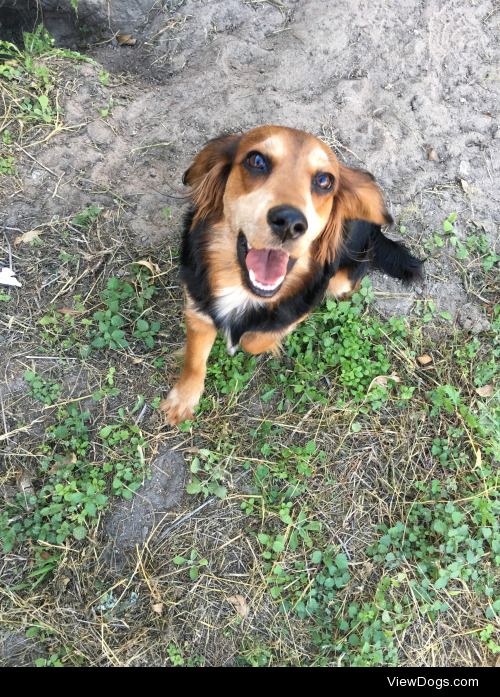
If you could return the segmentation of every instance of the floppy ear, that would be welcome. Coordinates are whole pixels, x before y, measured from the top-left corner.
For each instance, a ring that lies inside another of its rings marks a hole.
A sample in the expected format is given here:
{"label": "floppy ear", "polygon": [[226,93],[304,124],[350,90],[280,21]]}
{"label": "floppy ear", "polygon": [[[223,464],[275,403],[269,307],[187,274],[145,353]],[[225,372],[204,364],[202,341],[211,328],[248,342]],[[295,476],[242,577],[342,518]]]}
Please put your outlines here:
{"label": "floppy ear", "polygon": [[391,224],[393,220],[386,207],[382,193],[373,176],[368,172],[348,167],[340,163],[339,179],[330,217],[317,242],[317,258],[322,263],[333,261],[337,250],[342,240],[342,230],[345,220],[363,220],[379,225]]}
{"label": "floppy ear", "polygon": [[228,135],[211,140],[197,155],[188,170],[184,173],[182,181],[192,189],[192,198],[196,208],[195,219],[203,219],[209,216],[219,218],[222,213],[222,201],[226,183],[240,140],[240,136],[234,135]]}

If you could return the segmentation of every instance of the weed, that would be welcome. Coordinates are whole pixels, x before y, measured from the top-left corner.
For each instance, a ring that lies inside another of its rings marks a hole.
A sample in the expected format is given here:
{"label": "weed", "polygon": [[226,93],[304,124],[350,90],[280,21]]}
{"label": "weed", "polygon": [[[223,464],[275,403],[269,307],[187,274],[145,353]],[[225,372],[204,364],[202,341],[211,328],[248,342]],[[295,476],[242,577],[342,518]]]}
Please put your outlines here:
{"label": "weed", "polygon": [[490,246],[489,240],[484,233],[478,231],[479,227],[471,223],[463,231],[459,229],[456,213],[452,213],[442,222],[442,232],[437,232],[433,234],[431,239],[427,241],[424,247],[429,254],[435,254],[447,245],[453,252],[453,257],[456,261],[464,276],[469,277],[473,274],[475,268],[480,267],[487,277],[500,261],[500,257]]}
{"label": "weed", "polygon": [[99,115],[100,113],[101,118],[105,119],[109,117],[111,114],[113,106],[113,101],[112,97],[110,97],[106,106],[107,107],[100,108],[98,109]]}
{"label": "weed", "polygon": [[[398,642],[413,619],[410,599],[406,596],[400,597],[400,590],[405,577],[396,578],[382,577],[375,590],[373,602],[351,602],[343,613],[330,637],[330,644],[327,643],[328,634],[323,635],[322,653],[328,655],[330,649],[338,655],[338,664],[348,666],[393,666],[398,664]],[[322,639],[320,634],[316,639]],[[321,659],[317,662],[322,663]]]}
{"label": "weed", "polygon": [[[39,476],[32,494],[17,493],[7,504],[0,516],[0,535],[5,551],[13,549],[14,545],[29,540],[61,545],[71,536],[78,541],[87,536],[89,529],[97,520],[99,513],[106,507],[110,494],[129,499],[141,484],[146,470],[144,457],[145,441],[138,427],[124,423],[108,425],[100,429],[99,435],[103,456],[103,462],[89,461],[90,436],[89,431],[90,411],[81,411],[75,404],[57,409],[55,422],[47,429],[44,442],[39,451]],[[46,404],[48,396],[46,383],[37,387],[36,398]],[[45,576],[54,566],[45,559],[36,574]],[[111,477],[111,484],[106,475]]]}
{"label": "weed", "polygon": [[479,636],[481,640],[485,643],[492,654],[496,654],[500,653],[500,645],[490,637],[496,632],[494,625],[488,624],[485,628],[479,632]]}
{"label": "weed", "polygon": [[279,386],[281,394],[278,409],[283,410],[291,407],[302,412],[310,405],[316,403],[327,404],[332,385],[340,387],[336,392],[338,405],[344,404],[350,399],[360,402],[365,398],[368,388],[375,377],[387,374],[390,370],[388,351],[384,341],[388,338],[395,343],[406,335],[405,326],[394,321],[383,323],[366,311],[373,295],[369,281],[365,279],[360,290],[350,301],[337,302],[329,299],[312,317],[287,338],[285,345],[285,362],[280,368],[274,360],[268,365],[276,376],[275,381],[264,388],[264,398],[270,399]]}
{"label": "weed", "polygon": [[[79,345],[81,339],[78,324],[76,317],[79,313],[84,314],[84,308],[79,301],[79,296],[74,296],[75,309],[71,312],[62,312],[53,308],[49,309],[37,322],[41,328],[40,337],[42,345],[50,349],[57,348],[61,351],[74,351],[75,346]],[[88,326],[89,320],[82,317],[81,323],[85,326]]]}
{"label": "weed", "polygon": [[102,468],[103,472],[112,474],[112,493],[127,499],[131,499],[134,493],[141,485],[146,472],[144,454],[146,446],[146,442],[138,426],[124,423],[106,425],[100,429],[99,434],[103,444],[106,458]]}
{"label": "weed", "polygon": [[227,474],[224,468],[224,458],[218,453],[205,449],[200,449],[195,457],[192,458],[190,465],[190,471],[193,475],[190,482],[186,488],[187,494],[197,494],[201,493],[205,497],[214,495],[222,499],[227,495],[227,487],[222,483],[226,480]]}
{"label": "weed", "polygon": [[0,155],[0,174],[7,175],[11,175],[15,173],[14,162],[14,157],[10,156],[4,157]]}
{"label": "weed", "polygon": [[[32,141],[42,137],[43,130],[47,128],[58,130],[62,129],[61,112],[58,101],[58,92],[56,87],[59,71],[63,68],[61,59],[94,63],[92,59],[70,50],[54,48],[54,40],[42,25],[38,25],[33,32],[23,32],[23,50],[8,41],[0,41],[0,49],[2,56],[2,62],[0,66],[0,88],[4,103],[8,103],[10,108],[9,128],[2,131],[2,142],[5,147]],[[9,155],[1,159],[0,173],[12,174],[14,170],[14,158]]]}
{"label": "weed", "polygon": [[244,648],[236,658],[236,664],[240,666],[263,667],[270,667],[273,656],[272,651],[267,647],[258,645],[260,646],[253,646],[247,649]]}
{"label": "weed", "polygon": [[74,216],[71,220],[71,224],[78,227],[88,231],[92,225],[98,218],[101,213],[104,210],[100,207],[92,205],[88,207],[79,213]]}
{"label": "weed", "polygon": [[[370,283],[365,279],[359,292],[349,301],[338,302],[329,300],[285,339],[283,355],[278,359],[270,358],[266,364],[267,373],[273,380],[263,385],[261,392],[262,402],[271,402],[281,411],[294,410],[302,412],[313,404],[327,404],[333,385],[341,387],[340,396],[337,390],[337,402],[341,407],[350,399],[360,402],[365,399],[368,388],[375,377],[387,374],[390,370],[387,346],[383,343],[387,339],[396,343],[406,336],[406,328],[403,322],[394,319],[384,323],[366,312],[373,295]],[[228,355],[225,344],[220,338],[215,344],[207,370],[207,393],[212,387],[222,394],[236,394],[246,389],[256,372],[257,359],[241,352],[232,357]],[[207,396],[201,402],[201,410],[208,406]]]}
{"label": "weed", "polygon": [[50,405],[58,401],[62,390],[62,386],[50,380],[44,378],[33,371],[27,370],[23,376],[25,381],[28,383],[32,397],[46,405]]}
{"label": "weed", "polygon": [[335,603],[337,591],[347,586],[350,580],[350,575],[348,569],[348,560],[344,553],[340,553],[329,545],[324,551],[318,550],[313,551],[310,556],[310,564],[315,570],[312,581],[307,584],[305,592],[301,590],[298,600],[289,602],[293,609],[301,619],[315,617],[322,615],[322,621],[326,625],[334,620]]}
{"label": "weed", "polygon": [[323,451],[318,449],[315,443],[311,441],[304,446],[284,446],[280,444],[280,430],[271,427],[268,422],[264,422],[258,430],[252,433],[253,437],[265,438],[265,442],[260,448],[260,453],[265,459],[255,467],[254,477],[256,488],[270,506],[286,503],[300,496],[306,491],[307,481],[313,474],[318,463],[325,463],[326,455]]}
{"label": "weed", "polygon": [[207,368],[207,380],[209,385],[213,385],[216,390],[222,394],[237,394],[244,390],[254,375],[257,362],[256,358],[241,351],[232,356],[228,354],[226,342],[219,336],[214,345]]}
{"label": "weed", "polygon": [[99,81],[103,86],[108,87],[110,82],[110,75],[107,71],[103,70],[100,70],[98,76]]}
{"label": "weed", "polygon": [[457,218],[456,212],[452,212],[442,223],[442,230],[433,232],[430,238],[424,244],[424,248],[427,253],[432,255],[436,253],[436,251],[445,247],[446,241],[445,237],[450,235],[454,236],[455,232],[455,225]]}
{"label": "weed", "polygon": [[173,667],[200,667],[206,665],[203,656],[196,655],[185,657],[185,651],[189,652],[191,648],[188,644],[185,645],[183,650],[173,642],[168,645],[167,650],[168,658]]}
{"label": "weed", "polygon": [[[56,347],[72,353],[77,346],[80,356],[85,357],[94,349],[126,349],[133,343],[144,345],[148,349],[153,349],[160,327],[160,322],[151,318],[152,309],[151,302],[157,290],[149,274],[140,267],[133,267],[133,273],[126,277],[109,277],[106,287],[100,292],[101,307],[89,316],[79,294],[74,295],[72,308],[48,308],[38,322],[42,330],[41,336],[42,342],[52,350]],[[98,226],[103,208],[92,205],[73,216],[70,220],[70,226],[84,232],[89,232]],[[62,262],[79,266],[80,256],[62,251],[58,254]]]}
{"label": "weed", "polygon": [[67,647],[58,647],[55,651],[51,644],[53,640],[53,634],[50,630],[44,629],[38,625],[35,625],[26,630],[25,635],[28,640],[36,640],[37,644],[46,647],[49,653],[49,656],[39,657],[34,660],[35,667],[63,667],[64,665],[63,660],[68,653]]}
{"label": "weed", "polygon": [[185,567],[188,569],[190,579],[195,582],[199,577],[201,569],[205,568],[208,564],[208,560],[204,558],[200,558],[198,551],[193,548],[187,557],[180,555],[178,555],[173,558],[173,563],[178,566]]}
{"label": "weed", "polygon": [[98,327],[91,332],[91,347],[100,349],[107,348],[116,349],[128,347],[131,338],[141,340],[149,349],[153,348],[156,336],[160,328],[160,322],[144,320],[144,315],[147,311],[147,303],[152,299],[156,292],[156,288],[143,273],[139,272],[136,276],[135,287],[128,281],[115,277],[109,279],[105,290],[101,292],[101,299],[106,309],[94,312],[93,317]]}
{"label": "weed", "polygon": [[21,108],[25,113],[27,117],[36,121],[40,121],[46,124],[50,124],[54,119],[54,113],[50,105],[48,95],[37,95],[34,100],[26,100],[22,103]]}
{"label": "weed", "polygon": [[416,315],[421,317],[423,322],[427,324],[433,321],[435,317],[436,313],[436,308],[435,303],[431,300],[416,300]]}
{"label": "weed", "polygon": [[489,239],[483,234],[477,234],[474,230],[473,234],[468,233],[465,239],[465,245],[455,236],[450,237],[450,243],[455,249],[455,259],[462,261],[469,258],[478,260],[484,273],[489,273],[500,261],[500,256],[495,253],[490,247]]}

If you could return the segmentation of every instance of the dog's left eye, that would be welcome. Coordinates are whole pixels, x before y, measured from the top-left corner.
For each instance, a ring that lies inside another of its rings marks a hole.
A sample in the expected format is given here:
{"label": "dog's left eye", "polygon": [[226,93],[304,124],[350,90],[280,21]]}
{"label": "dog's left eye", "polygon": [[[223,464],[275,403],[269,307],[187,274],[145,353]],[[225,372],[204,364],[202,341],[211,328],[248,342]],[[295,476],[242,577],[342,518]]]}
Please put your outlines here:
{"label": "dog's left eye", "polygon": [[332,190],[334,182],[334,177],[329,173],[321,172],[316,174],[313,181],[315,187],[323,191],[328,191]]}
{"label": "dog's left eye", "polygon": [[246,159],[246,163],[250,168],[258,171],[263,172],[267,171],[268,167],[267,161],[264,156],[257,152],[252,152],[247,155]]}

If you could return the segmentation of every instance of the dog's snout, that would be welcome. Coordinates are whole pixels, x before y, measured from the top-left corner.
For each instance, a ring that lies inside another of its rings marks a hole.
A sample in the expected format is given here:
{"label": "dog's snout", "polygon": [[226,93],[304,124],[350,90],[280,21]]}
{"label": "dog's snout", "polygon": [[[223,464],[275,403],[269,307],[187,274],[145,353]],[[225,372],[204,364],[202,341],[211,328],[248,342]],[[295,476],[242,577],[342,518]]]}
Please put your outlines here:
{"label": "dog's snout", "polygon": [[267,217],[268,222],[272,230],[283,242],[289,239],[295,239],[305,233],[308,227],[307,219],[301,211],[294,207],[283,205],[281,206],[276,206],[269,210]]}

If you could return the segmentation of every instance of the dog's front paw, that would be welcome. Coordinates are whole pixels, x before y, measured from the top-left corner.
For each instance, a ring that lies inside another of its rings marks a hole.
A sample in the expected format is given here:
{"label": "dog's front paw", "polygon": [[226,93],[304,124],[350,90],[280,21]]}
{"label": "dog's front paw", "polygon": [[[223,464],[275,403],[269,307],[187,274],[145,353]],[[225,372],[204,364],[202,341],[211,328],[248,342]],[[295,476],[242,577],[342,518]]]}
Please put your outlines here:
{"label": "dog's front paw", "polygon": [[202,389],[188,385],[178,385],[173,388],[165,399],[160,403],[159,408],[164,414],[167,422],[172,425],[176,425],[187,419],[192,419],[194,415],[193,411],[198,404]]}

